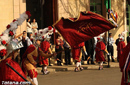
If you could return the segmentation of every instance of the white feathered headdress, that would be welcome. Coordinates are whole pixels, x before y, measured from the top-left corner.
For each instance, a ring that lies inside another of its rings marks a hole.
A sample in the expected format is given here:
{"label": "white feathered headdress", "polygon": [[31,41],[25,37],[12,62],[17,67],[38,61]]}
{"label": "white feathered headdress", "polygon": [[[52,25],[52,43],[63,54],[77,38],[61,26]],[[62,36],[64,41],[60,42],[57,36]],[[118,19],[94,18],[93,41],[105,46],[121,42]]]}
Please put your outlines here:
{"label": "white feathered headdress", "polygon": [[10,24],[8,24],[6,28],[7,28],[0,36],[0,56],[5,56],[7,53],[7,55],[12,52],[12,51],[21,47],[22,46],[21,43],[16,44],[16,43],[11,40],[13,39],[15,34],[16,34],[16,30],[20,24],[21,25],[26,19],[28,19],[31,15],[29,11],[25,11],[27,12],[22,13],[18,19],[14,19]]}
{"label": "white feathered headdress", "polygon": [[36,34],[35,32],[35,36],[34,36],[36,40],[38,39],[39,40],[43,40],[45,38],[50,38],[50,34],[51,36],[55,31],[55,29],[50,26],[49,27],[42,29],[38,30]]}

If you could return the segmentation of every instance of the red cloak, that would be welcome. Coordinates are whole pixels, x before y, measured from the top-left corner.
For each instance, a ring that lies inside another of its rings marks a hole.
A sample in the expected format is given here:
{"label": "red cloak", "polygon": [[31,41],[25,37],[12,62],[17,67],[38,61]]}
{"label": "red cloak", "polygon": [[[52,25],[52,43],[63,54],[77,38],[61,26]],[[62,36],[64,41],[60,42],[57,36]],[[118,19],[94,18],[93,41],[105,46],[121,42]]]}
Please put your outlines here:
{"label": "red cloak", "polygon": [[[44,41],[41,43],[41,49],[44,53],[48,54],[48,50],[50,48],[50,43],[48,41]],[[44,66],[47,66],[48,65],[48,59],[46,58],[46,59],[44,59],[44,56],[39,56],[39,61],[41,61],[39,62],[39,65],[44,65]],[[44,60],[43,59],[44,59]]]}
{"label": "red cloak", "polygon": [[124,41],[120,41],[117,46],[118,55],[117,57],[119,60],[122,53],[125,46],[125,45]]}
{"label": "red cloak", "polygon": [[130,83],[127,83],[128,79],[128,73],[130,70],[129,71],[130,61],[130,54],[129,56],[130,50],[130,42],[129,42],[126,47],[124,47],[123,51],[120,57],[119,64],[122,74],[122,78],[121,85],[127,85],[125,84],[130,85]]}
{"label": "red cloak", "polygon": [[82,61],[79,59],[80,57],[81,48],[84,46],[84,42],[83,42],[78,45],[73,47],[72,50],[72,55],[73,59],[78,61],[78,62]]}
{"label": "red cloak", "polygon": [[17,62],[16,62],[10,58],[8,58],[4,60],[0,63],[0,85],[2,85],[2,81],[18,81],[19,82],[24,81],[18,74],[13,71],[10,67],[5,64],[8,63],[18,72],[26,79],[26,76]]}
{"label": "red cloak", "polygon": [[105,51],[106,47],[104,43],[101,41],[99,42],[97,42],[95,52],[96,50],[96,56],[95,54],[96,60],[96,62],[101,61],[105,61],[104,55],[103,51]]}

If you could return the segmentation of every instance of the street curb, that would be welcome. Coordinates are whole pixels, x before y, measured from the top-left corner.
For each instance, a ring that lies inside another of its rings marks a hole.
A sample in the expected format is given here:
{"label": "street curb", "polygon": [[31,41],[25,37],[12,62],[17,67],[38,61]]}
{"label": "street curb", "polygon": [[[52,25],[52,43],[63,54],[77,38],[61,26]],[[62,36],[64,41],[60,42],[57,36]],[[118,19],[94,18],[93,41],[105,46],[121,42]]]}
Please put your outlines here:
{"label": "street curb", "polygon": [[[53,72],[61,72],[74,71],[75,67],[74,65],[70,65],[66,66],[65,65],[61,66],[48,66],[48,71]],[[99,67],[99,65],[97,64],[95,65],[83,65],[81,66],[85,69],[84,70],[94,69],[98,69]],[[112,65],[111,63],[109,68],[112,68],[119,67],[119,64],[117,63],[112,63]],[[41,73],[42,67],[38,67],[37,69],[38,73]],[[104,64],[103,66],[104,68],[108,68],[108,66],[107,64]]]}

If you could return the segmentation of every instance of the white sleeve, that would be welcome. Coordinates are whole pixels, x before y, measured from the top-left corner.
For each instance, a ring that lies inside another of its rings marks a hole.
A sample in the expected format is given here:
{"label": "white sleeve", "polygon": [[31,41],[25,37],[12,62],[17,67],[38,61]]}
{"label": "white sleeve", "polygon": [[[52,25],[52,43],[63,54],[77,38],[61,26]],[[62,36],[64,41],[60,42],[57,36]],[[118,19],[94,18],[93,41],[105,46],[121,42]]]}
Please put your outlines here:
{"label": "white sleeve", "polygon": [[27,36],[26,38],[27,42],[27,46],[29,46],[33,43],[32,42]]}
{"label": "white sleeve", "polygon": [[27,26],[29,26],[29,28],[32,28],[32,25],[28,22],[27,21]]}
{"label": "white sleeve", "polygon": [[36,24],[35,24],[38,29],[38,25],[36,21]]}
{"label": "white sleeve", "polygon": [[115,42],[113,38],[112,39],[111,43],[112,41],[112,44]]}

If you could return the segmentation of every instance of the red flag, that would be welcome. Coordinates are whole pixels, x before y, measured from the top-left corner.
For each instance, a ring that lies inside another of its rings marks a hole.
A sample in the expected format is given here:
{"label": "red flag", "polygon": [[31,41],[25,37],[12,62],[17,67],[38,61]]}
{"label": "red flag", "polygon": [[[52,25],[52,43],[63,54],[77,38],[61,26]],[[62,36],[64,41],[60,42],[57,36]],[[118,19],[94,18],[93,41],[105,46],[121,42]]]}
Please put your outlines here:
{"label": "red flag", "polygon": [[76,45],[80,43],[88,40],[100,34],[113,28],[114,28],[114,25],[110,22],[101,16],[95,13],[91,12],[81,12],[79,17],[77,18],[71,18],[67,19],[61,18],[58,22],[53,25],[59,32],[63,37],[70,45],[72,48],[75,44]]}

